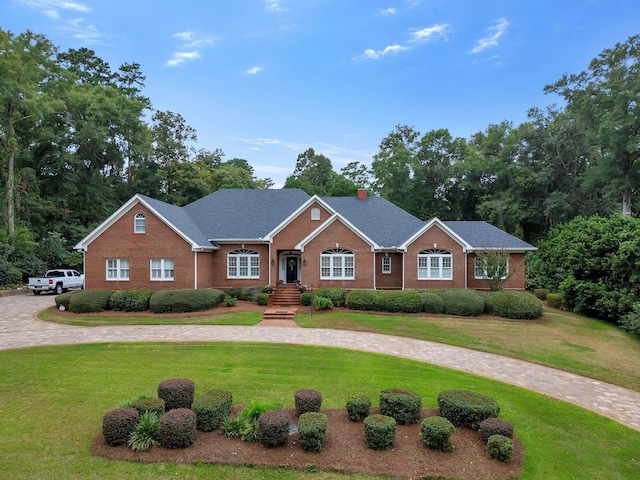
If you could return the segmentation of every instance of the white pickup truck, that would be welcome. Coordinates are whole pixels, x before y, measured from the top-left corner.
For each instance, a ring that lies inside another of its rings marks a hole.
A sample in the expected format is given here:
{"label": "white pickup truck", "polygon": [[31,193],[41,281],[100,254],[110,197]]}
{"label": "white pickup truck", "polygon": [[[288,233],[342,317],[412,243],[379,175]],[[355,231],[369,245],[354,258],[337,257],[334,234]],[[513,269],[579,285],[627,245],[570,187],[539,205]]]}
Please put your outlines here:
{"label": "white pickup truck", "polygon": [[28,287],[35,295],[39,295],[43,291],[53,292],[57,295],[67,291],[72,288],[84,288],[84,276],[75,270],[67,269],[53,269],[47,271],[44,277],[30,277],[28,281]]}

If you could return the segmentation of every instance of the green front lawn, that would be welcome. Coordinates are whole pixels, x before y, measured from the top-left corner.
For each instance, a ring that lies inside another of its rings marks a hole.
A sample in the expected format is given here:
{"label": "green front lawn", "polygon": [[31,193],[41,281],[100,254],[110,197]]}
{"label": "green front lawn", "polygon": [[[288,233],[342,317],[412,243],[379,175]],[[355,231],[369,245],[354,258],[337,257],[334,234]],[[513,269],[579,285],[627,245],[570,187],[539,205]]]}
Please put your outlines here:
{"label": "green front lawn", "polygon": [[92,456],[89,451],[90,444],[101,429],[102,416],[124,399],[156,388],[159,382],[170,377],[188,377],[196,382],[196,394],[211,388],[223,388],[233,392],[235,405],[245,405],[252,399],[280,401],[287,407],[293,407],[293,393],[300,388],[316,388],[324,394],[323,408],[344,408],[347,397],[353,394],[368,394],[376,405],[379,392],[385,388],[409,388],[422,393],[425,407],[435,407],[437,393],[448,388],[470,389],[493,396],[502,406],[501,418],[511,421],[527,452],[522,479],[635,479],[640,468],[640,433],[586,410],[528,391],[498,382],[427,364],[386,356],[332,348],[245,343],[171,344],[159,343],[139,344],[108,344],[34,348],[0,352],[0,478],[47,479],[87,478],[114,479],[200,478],[243,479],[365,479],[333,473],[307,473],[285,470],[196,464],[150,464],[110,461]]}

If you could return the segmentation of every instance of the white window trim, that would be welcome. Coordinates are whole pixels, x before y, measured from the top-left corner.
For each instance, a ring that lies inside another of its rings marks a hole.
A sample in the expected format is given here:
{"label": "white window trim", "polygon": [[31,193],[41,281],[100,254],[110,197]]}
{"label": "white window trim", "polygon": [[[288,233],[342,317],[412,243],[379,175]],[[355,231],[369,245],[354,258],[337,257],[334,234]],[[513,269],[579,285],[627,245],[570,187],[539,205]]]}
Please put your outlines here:
{"label": "white window trim", "polygon": [[381,270],[382,274],[391,274],[392,272],[392,267],[391,257],[390,257],[384,256],[386,257],[382,257],[382,263]]}
{"label": "white window trim", "polygon": [[[130,277],[130,260],[127,258],[107,258],[105,262],[106,268],[106,281],[129,281]],[[116,275],[115,277],[110,277],[109,274],[110,271],[115,271]],[[109,262],[115,262],[115,267],[111,268],[110,269]],[[122,276],[124,271],[127,272],[126,276]],[[123,263],[126,262],[126,268],[122,268],[124,267]]]}
{"label": "white window trim", "polygon": [[[146,216],[142,213],[137,213],[134,217],[134,233],[137,234],[142,234],[146,233]],[[139,224],[138,222],[139,220],[143,221]]]}
{"label": "white window trim", "polygon": [[[483,280],[488,278],[486,274],[486,271],[483,267],[482,272],[482,276],[478,275],[479,268],[478,265],[478,261],[482,259],[481,258],[476,256],[474,260],[474,278],[479,280]],[[506,274],[500,278],[503,280],[508,278],[509,273],[509,260],[507,257],[506,270]]]}
{"label": "white window trim", "polygon": [[[453,256],[451,252],[441,249],[432,249],[430,250],[423,250],[418,254],[417,273],[417,280],[438,280],[453,281]],[[434,257],[438,259],[438,267],[431,267],[431,261]],[[449,269],[451,273],[450,277],[443,277],[443,271],[445,268]],[[443,259],[450,259],[450,267],[443,267]],[[431,276],[432,268],[438,268],[438,276]],[[420,267],[420,259],[426,259],[426,267]],[[421,270],[426,270],[427,276],[421,276]]]}
{"label": "white window trim", "polygon": [[320,208],[316,207],[312,207],[311,212],[311,220],[314,221],[318,221],[321,219],[321,215]]}
{"label": "white window trim", "polygon": [[[330,249],[322,252],[320,256],[320,278],[324,280],[355,280],[355,255],[350,250],[342,249]],[[329,268],[330,275],[322,275],[323,268]],[[347,269],[351,269],[353,271],[353,275],[348,276],[346,273]],[[330,262],[328,266],[323,266],[323,259],[326,259]],[[340,269],[340,275],[335,275],[337,269]],[[350,261],[351,266],[347,266],[347,261]]]}
{"label": "white window trim", "polygon": [[[260,254],[254,250],[246,249],[236,249],[227,253],[227,279],[260,279]],[[247,271],[247,275],[242,275],[241,268],[246,267]],[[246,265],[242,265],[242,259],[245,259]],[[233,266],[232,263],[236,263]],[[257,273],[251,273],[257,271]]]}
{"label": "white window trim", "polygon": [[[175,278],[175,264],[174,259],[170,258],[151,258],[150,261],[150,281],[173,281]],[[153,268],[153,261],[160,261],[160,265],[161,277],[153,277],[153,271],[158,269]],[[172,272],[171,276],[165,276],[169,270]],[[171,269],[167,268],[169,262],[171,262]]]}

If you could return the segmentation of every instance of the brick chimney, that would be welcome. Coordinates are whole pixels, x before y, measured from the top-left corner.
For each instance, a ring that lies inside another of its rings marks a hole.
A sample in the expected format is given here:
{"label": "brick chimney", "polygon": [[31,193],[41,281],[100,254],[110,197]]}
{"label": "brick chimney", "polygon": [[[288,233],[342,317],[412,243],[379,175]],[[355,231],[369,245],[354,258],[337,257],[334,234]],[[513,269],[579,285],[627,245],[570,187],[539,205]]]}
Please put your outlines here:
{"label": "brick chimney", "polygon": [[367,200],[368,198],[368,193],[367,189],[363,188],[359,188],[357,192],[357,199],[360,200]]}

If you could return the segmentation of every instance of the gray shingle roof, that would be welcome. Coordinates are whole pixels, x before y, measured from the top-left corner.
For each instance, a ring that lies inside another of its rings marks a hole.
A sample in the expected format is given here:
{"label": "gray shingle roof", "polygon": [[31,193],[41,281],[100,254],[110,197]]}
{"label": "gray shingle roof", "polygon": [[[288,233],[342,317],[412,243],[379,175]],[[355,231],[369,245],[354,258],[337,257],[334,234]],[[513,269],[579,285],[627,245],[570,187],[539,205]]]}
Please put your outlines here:
{"label": "gray shingle roof", "polygon": [[484,221],[445,221],[444,224],[463,239],[475,249],[486,249],[486,248],[518,250],[536,250],[533,246]]}

